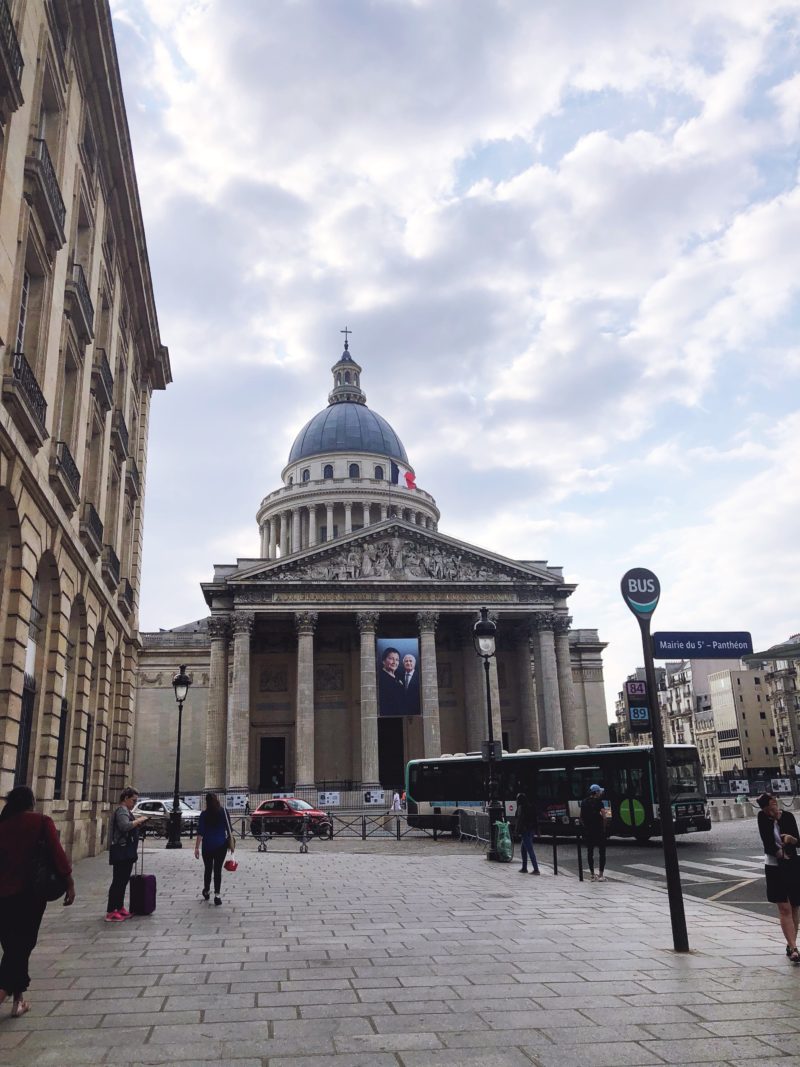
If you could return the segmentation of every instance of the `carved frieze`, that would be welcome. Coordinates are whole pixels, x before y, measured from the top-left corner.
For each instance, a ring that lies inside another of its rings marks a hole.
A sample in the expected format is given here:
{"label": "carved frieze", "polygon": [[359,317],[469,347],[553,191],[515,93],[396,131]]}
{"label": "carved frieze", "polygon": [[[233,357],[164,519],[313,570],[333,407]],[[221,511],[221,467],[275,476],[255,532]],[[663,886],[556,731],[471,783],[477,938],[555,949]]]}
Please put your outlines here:
{"label": "carved frieze", "polygon": [[282,693],[288,691],[288,671],[286,667],[273,668],[265,667],[259,672],[259,691],[264,692],[275,692]]}
{"label": "carved frieze", "polygon": [[344,691],[344,669],[342,665],[338,664],[318,664],[315,668],[315,689],[319,692],[340,692]]}

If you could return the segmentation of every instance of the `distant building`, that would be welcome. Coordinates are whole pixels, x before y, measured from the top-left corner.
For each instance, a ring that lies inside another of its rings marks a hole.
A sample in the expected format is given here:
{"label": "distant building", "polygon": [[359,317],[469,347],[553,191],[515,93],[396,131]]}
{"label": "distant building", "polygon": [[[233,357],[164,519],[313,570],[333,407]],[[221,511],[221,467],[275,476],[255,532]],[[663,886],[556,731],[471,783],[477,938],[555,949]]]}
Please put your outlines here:
{"label": "distant building", "polygon": [[[641,744],[652,745],[652,732],[644,732],[632,734],[630,728],[630,702],[625,685],[619,692],[615,703],[616,739],[618,743]],[[637,681],[646,683],[646,672],[644,667],[640,667],[626,677],[626,682]],[[655,667],[655,675],[659,692],[664,682],[665,673],[664,668]],[[664,740],[669,740],[665,731]]]}
{"label": "distant building", "polygon": [[596,630],[572,629],[567,602],[576,587],[546,561],[514,560],[441,533],[436,500],[418,485],[404,446],[389,422],[367,406],[360,368],[347,344],[333,367],[328,403],[297,433],[278,487],[263,497],[257,512],[261,557],[218,565],[203,589],[210,614],[207,620],[171,631],[144,634],[137,696],[136,777],[141,787],[154,791],[170,789],[176,712],[169,676],[184,661],[197,679],[186,706],[193,717],[184,736],[185,788],[269,793],[289,789],[316,801],[316,790],[347,792],[400,786],[409,758],[479,750],[488,733],[484,669],[473,647],[472,629],[482,604],[490,607],[497,623],[497,656],[488,662],[494,735],[507,749],[574,746],[608,741],[600,641]]}
{"label": "distant building", "polygon": [[800,691],[798,687],[798,671],[800,667],[800,634],[794,634],[787,641],[746,657],[745,662],[754,669],[763,671],[767,700],[771,709],[781,773],[800,773]]}
{"label": "distant building", "polygon": [[775,772],[778,768],[778,749],[762,672],[728,668],[708,674],[711,710],[717,737],[720,770],[721,774],[754,771]]}
{"label": "distant building", "polygon": [[138,646],[138,604],[142,542],[142,510],[152,394],[171,380],[167,349],[161,344],[108,2],[68,3],[64,0],[0,1],[0,365],[2,372],[0,427],[0,792],[29,783],[75,859],[98,850],[103,841],[109,800],[128,779],[133,741],[133,688]]}

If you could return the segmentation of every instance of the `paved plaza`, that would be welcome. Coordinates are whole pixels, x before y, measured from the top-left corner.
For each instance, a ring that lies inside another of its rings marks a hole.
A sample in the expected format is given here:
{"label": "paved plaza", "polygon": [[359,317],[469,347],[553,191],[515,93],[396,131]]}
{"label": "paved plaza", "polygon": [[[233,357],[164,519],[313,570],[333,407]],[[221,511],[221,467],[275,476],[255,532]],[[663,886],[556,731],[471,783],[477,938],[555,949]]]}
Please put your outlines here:
{"label": "paved plaza", "polygon": [[294,841],[278,841],[263,855],[250,843],[238,851],[239,871],[225,876],[222,908],[200,900],[201,867],[189,846],[180,851],[148,850],[147,863],[159,878],[157,913],[116,925],[102,922],[109,871],[105,855],[83,861],[75,868],[78,898],[72,909],[50,904],[33,962],[32,1012],[18,1021],[1,1009],[0,1062],[8,1066],[97,1064],[264,1067],[420,1067],[439,1065],[502,1067],[653,1064],[800,1064],[800,971],[786,962],[776,921],[687,897],[691,955],[674,954],[665,893],[631,881],[587,882],[543,868],[543,877],[521,876],[516,865],[489,865],[476,848],[447,841],[314,842],[303,856]]}

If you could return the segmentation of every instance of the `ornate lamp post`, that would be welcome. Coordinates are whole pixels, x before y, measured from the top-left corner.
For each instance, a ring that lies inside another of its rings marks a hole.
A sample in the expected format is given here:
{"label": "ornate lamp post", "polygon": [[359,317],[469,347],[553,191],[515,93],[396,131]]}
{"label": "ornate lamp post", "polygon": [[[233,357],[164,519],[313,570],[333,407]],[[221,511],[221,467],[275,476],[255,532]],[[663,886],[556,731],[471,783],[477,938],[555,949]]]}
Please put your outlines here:
{"label": "ornate lamp post", "polygon": [[186,673],[186,665],[181,665],[178,672],[173,677],[172,682],[178,707],[178,722],[173,806],[169,824],[168,838],[166,848],[171,849],[182,847],[181,836],[181,815],[179,793],[182,720],[183,705],[192,682],[192,676]]}
{"label": "ornate lamp post", "polygon": [[498,860],[495,823],[503,818],[503,808],[498,796],[498,783],[495,762],[502,758],[502,740],[495,741],[493,725],[490,680],[490,659],[496,655],[496,624],[488,618],[488,608],[482,607],[480,613],[481,617],[476,623],[473,630],[473,639],[476,652],[484,661],[488,723],[488,743],[484,744],[483,758],[488,761],[488,791],[487,805],[490,827],[490,842],[487,856],[487,860]]}

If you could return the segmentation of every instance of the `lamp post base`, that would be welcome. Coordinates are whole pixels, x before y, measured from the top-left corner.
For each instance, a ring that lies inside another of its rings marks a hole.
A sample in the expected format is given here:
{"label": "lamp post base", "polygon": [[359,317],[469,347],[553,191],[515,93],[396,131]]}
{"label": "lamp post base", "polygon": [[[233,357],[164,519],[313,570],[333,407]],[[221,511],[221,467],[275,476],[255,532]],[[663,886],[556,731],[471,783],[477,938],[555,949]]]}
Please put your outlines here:
{"label": "lamp post base", "polygon": [[181,833],[181,818],[180,813],[173,812],[170,817],[168,832],[168,838],[165,849],[178,849],[182,848]]}

